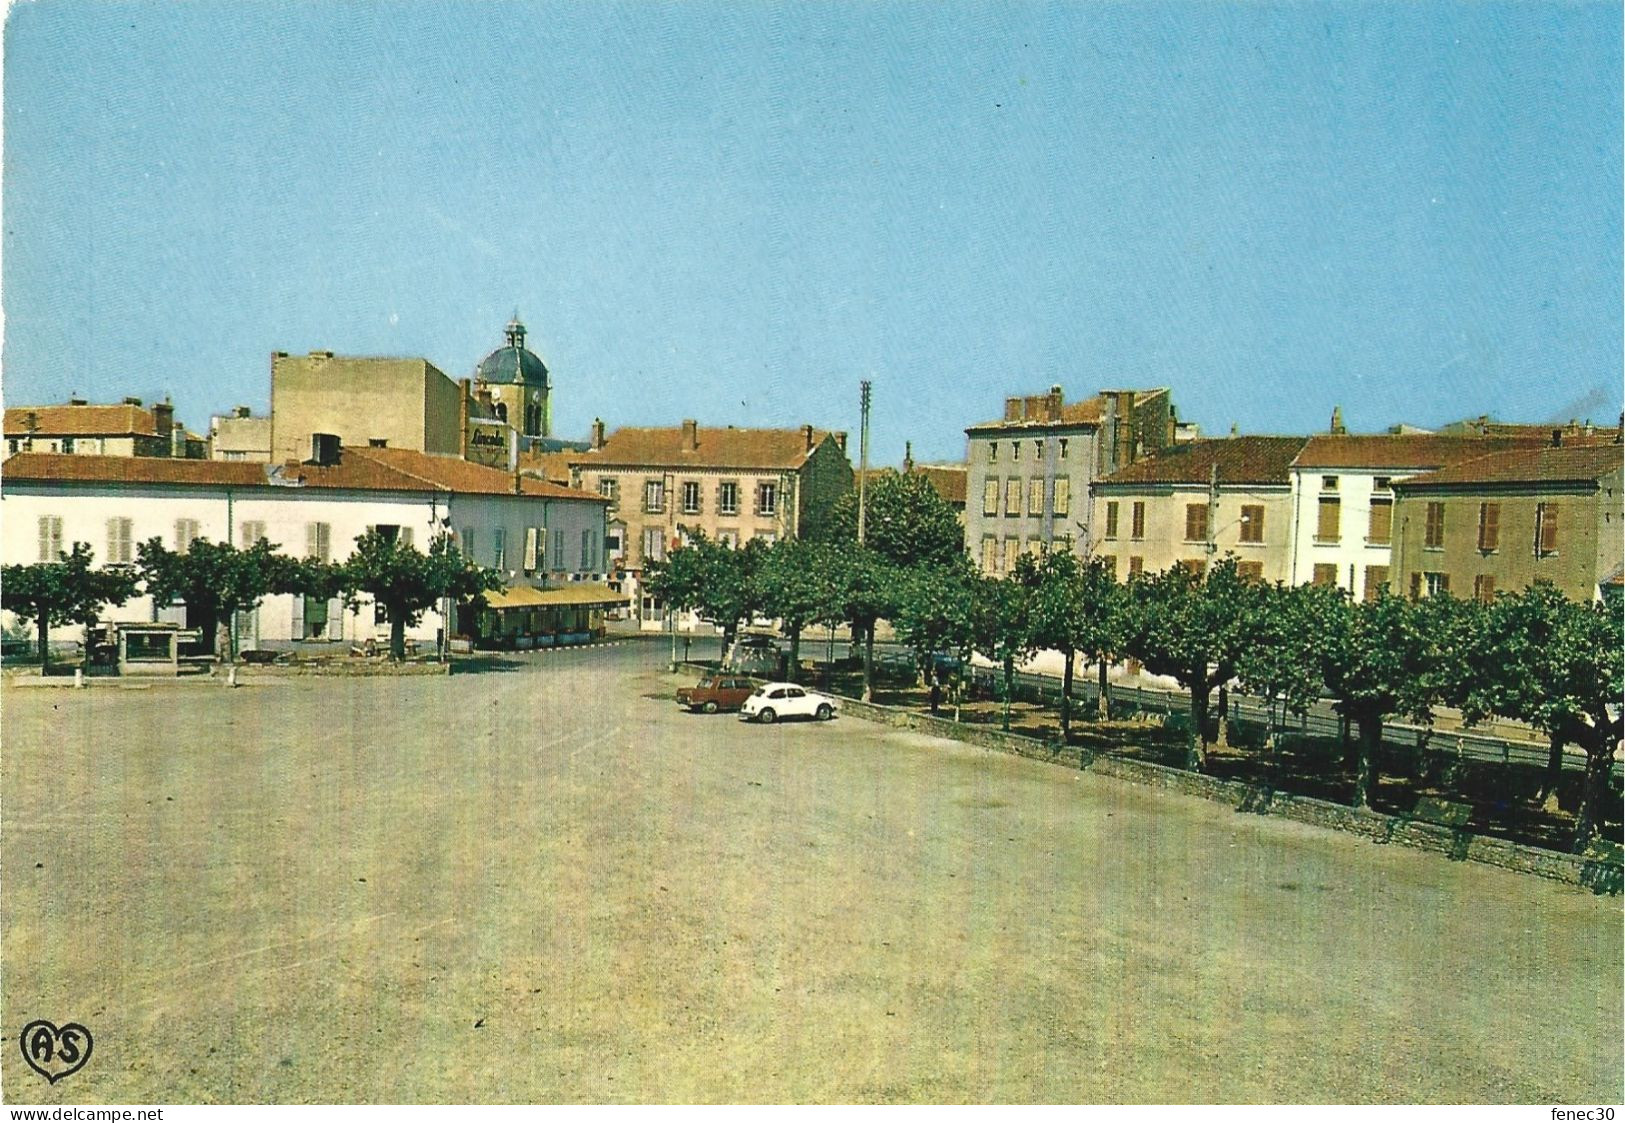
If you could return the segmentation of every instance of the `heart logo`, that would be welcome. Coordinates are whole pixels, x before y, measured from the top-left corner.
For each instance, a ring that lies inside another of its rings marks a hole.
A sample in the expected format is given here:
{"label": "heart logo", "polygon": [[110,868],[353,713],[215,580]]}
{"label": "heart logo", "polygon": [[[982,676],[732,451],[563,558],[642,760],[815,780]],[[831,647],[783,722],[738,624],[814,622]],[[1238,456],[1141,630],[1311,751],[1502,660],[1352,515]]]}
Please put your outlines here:
{"label": "heart logo", "polygon": [[79,1070],[88,1061],[93,1045],[92,1035],[88,1029],[77,1023],[69,1023],[59,1028],[48,1020],[35,1020],[24,1027],[20,1036],[20,1043],[23,1055],[29,1066],[52,1083]]}

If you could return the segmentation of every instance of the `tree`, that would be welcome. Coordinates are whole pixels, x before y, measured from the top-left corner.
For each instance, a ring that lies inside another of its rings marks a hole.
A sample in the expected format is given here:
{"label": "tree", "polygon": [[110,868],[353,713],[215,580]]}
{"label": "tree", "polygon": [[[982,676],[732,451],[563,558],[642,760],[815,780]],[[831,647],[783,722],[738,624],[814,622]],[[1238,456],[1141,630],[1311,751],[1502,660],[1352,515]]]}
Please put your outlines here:
{"label": "tree", "polygon": [[828,557],[830,574],[834,590],[834,603],[839,606],[839,618],[849,623],[854,643],[862,641],[863,701],[873,701],[873,650],[875,626],[880,618],[888,616],[896,609],[900,572],[873,550],[849,546],[833,550]]}
{"label": "tree", "polygon": [[1246,626],[1246,637],[1236,664],[1238,684],[1242,689],[1265,699],[1268,717],[1266,748],[1275,749],[1278,732],[1288,713],[1303,715],[1320,698],[1323,690],[1315,649],[1315,622],[1332,609],[1320,603],[1327,598],[1341,596],[1333,587],[1308,585],[1292,586],[1281,584],[1262,587]]}
{"label": "tree", "polygon": [[[896,566],[945,565],[964,555],[964,531],[953,508],[940,497],[923,474],[871,473],[865,488],[865,545],[885,561]],[[854,544],[857,540],[858,496],[856,490],[843,494],[834,505],[820,537],[834,544]]]}
{"label": "tree", "polygon": [[703,532],[695,530],[686,544],[675,548],[664,561],[649,564],[644,577],[644,588],[677,610],[693,610],[722,629],[722,653],[724,658],[740,624],[760,614],[759,588],[751,579],[765,554],[766,545],[757,538],[738,548],[708,539]]}
{"label": "tree", "polygon": [[1464,718],[1472,723],[1494,715],[1525,722],[1547,734],[1551,748],[1539,799],[1552,799],[1560,777],[1563,746],[1577,744],[1586,752],[1586,772],[1575,835],[1575,850],[1584,850],[1595,832],[1615,749],[1622,735],[1619,707],[1625,646],[1620,613],[1607,605],[1584,605],[1568,600],[1552,584],[1541,581],[1520,593],[1499,595],[1484,615],[1464,663],[1471,666],[1460,700]]}
{"label": "tree", "polygon": [[1127,644],[1129,596],[1127,587],[1116,580],[1114,569],[1102,558],[1096,557],[1082,562],[1079,573],[1081,592],[1079,630],[1077,634],[1077,648],[1096,664],[1098,676],[1097,718],[1103,721],[1110,717],[1108,669],[1121,658]]}
{"label": "tree", "polygon": [[975,630],[975,650],[1001,666],[1002,705],[1001,728],[1008,732],[1015,663],[1030,657],[1036,649],[1033,637],[1030,590],[1014,577],[1007,579],[980,578],[976,603]]}
{"label": "tree", "polygon": [[1127,652],[1139,659],[1151,672],[1172,677],[1190,693],[1191,730],[1187,767],[1200,770],[1206,763],[1207,722],[1212,689],[1233,679],[1244,642],[1244,622],[1258,597],[1258,585],[1239,577],[1234,557],[1227,557],[1213,564],[1205,574],[1177,565],[1150,578],[1138,579],[1131,584]]}
{"label": "tree", "polygon": [[272,593],[304,592],[306,568],[286,556],[264,539],[243,550],[228,542],[216,543],[204,538],[195,538],[184,552],[169,551],[156,536],[138,546],[139,569],[147,593],[158,605],[181,601],[186,605],[188,625],[198,628],[210,650],[234,660],[236,653],[230,646],[229,622],[233,614],[251,610]]}
{"label": "tree", "polygon": [[[955,657],[962,667],[967,662],[976,640],[977,602],[981,584],[965,559],[954,565],[927,567],[901,571],[897,580],[892,622],[899,639],[911,648],[920,667],[930,674],[934,687],[937,671],[932,658],[940,652]],[[957,677],[950,687],[957,721],[962,694],[962,683]]]}
{"label": "tree", "polygon": [[1439,695],[1442,646],[1429,630],[1459,608],[1446,593],[1413,604],[1382,589],[1375,600],[1353,603],[1342,590],[1315,599],[1316,617],[1311,621],[1320,676],[1340,712],[1357,726],[1355,806],[1367,806],[1375,781],[1375,759],[1385,718],[1396,714],[1424,724],[1432,724],[1432,705]]}
{"label": "tree", "polygon": [[779,619],[781,627],[790,640],[789,677],[793,682],[798,674],[801,636],[806,626],[831,617],[839,611],[832,573],[831,547],[792,539],[780,539],[767,549],[748,579],[753,585],[751,598],[764,614]]}
{"label": "tree", "polygon": [[1060,707],[1060,738],[1063,744],[1068,742],[1070,733],[1070,707],[1076,651],[1094,638],[1088,630],[1092,622],[1084,598],[1082,567],[1074,554],[1045,549],[1039,556],[1023,554],[1017,561],[1014,578],[1026,590],[1029,639],[1034,648],[1058,650],[1064,656],[1064,665]]}
{"label": "tree", "polygon": [[427,554],[374,528],[357,538],[355,552],[335,569],[309,571],[311,578],[336,580],[353,609],[362,595],[370,596],[389,621],[391,658],[397,661],[405,659],[405,628],[418,622],[423,612],[444,598],[460,600],[503,588],[502,574],[480,566],[461,554],[450,534],[439,534],[430,542]]}
{"label": "tree", "polygon": [[92,569],[93,552],[86,543],[76,542],[69,553],[59,554],[59,561],[5,566],[0,571],[0,605],[24,621],[32,621],[37,628],[39,657],[43,674],[49,667],[49,628],[77,622],[86,626],[86,657],[89,653],[88,629],[105,605],[121,605],[136,594],[136,576],[123,569]]}

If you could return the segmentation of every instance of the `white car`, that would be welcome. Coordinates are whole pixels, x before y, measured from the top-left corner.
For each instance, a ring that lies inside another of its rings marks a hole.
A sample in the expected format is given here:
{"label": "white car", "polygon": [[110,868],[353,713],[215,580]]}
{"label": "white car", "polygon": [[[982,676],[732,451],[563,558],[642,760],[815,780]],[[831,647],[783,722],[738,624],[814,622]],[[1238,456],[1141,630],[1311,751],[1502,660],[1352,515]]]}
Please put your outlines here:
{"label": "white car", "polygon": [[771,724],[782,718],[795,717],[808,717],[820,720],[830,720],[837,710],[837,699],[792,683],[779,682],[766,684],[757,689],[741,706],[740,720]]}

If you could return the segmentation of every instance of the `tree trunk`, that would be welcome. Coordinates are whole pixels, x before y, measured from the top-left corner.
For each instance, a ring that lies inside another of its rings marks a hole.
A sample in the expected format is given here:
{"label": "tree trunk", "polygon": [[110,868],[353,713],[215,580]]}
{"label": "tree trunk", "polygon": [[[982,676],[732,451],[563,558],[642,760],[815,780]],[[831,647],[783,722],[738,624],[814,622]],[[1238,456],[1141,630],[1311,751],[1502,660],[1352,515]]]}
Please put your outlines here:
{"label": "tree trunk", "polygon": [[1229,698],[1227,685],[1221,684],[1219,688],[1218,710],[1219,708],[1217,746],[1229,750],[1228,727]]}
{"label": "tree trunk", "polygon": [[405,654],[405,619],[403,613],[391,612],[390,617],[390,637],[391,659],[396,662],[404,662]]}
{"label": "tree trunk", "polygon": [[1359,735],[1357,745],[1356,773],[1354,796],[1354,806],[1364,808],[1369,806],[1369,800],[1376,783],[1375,759],[1380,743],[1383,722],[1381,715],[1362,715],[1357,720]]}
{"label": "tree trunk", "polygon": [[42,608],[38,620],[38,651],[42,677],[48,671],[49,661],[49,612]]}
{"label": "tree trunk", "polygon": [[1010,728],[1010,716],[1013,686],[1014,668],[1014,662],[1013,655],[1008,655],[1004,658],[1002,672],[1003,696],[1001,722],[1001,729],[1007,733]]}
{"label": "tree trunk", "polygon": [[1536,797],[1536,803],[1541,805],[1546,810],[1554,812],[1558,810],[1557,801],[1557,792],[1561,777],[1563,748],[1565,741],[1560,731],[1555,731],[1550,734],[1548,759],[1539,792]]}
{"label": "tree trunk", "polygon": [[[720,658],[722,666],[725,667],[735,634],[736,625],[731,623],[724,626],[721,636],[721,653]],[[674,630],[675,628],[675,615],[674,617]]]}
{"label": "tree trunk", "polygon": [[1109,665],[1103,655],[1099,660],[1098,667],[1098,683],[1097,718],[1101,721],[1108,721],[1110,716],[1109,701],[1108,673]]}
{"label": "tree trunk", "polygon": [[799,667],[799,657],[801,634],[801,626],[794,626],[789,629],[790,633],[790,642],[789,663],[787,669],[787,680],[793,682],[798,681]]}
{"label": "tree trunk", "polygon": [[1586,762],[1581,801],[1577,812],[1573,848],[1574,853],[1583,853],[1596,835],[1604,801],[1607,797],[1613,756],[1613,737],[1606,729],[1587,739],[1585,744]]}
{"label": "tree trunk", "polygon": [[871,621],[864,627],[863,665],[863,688],[862,699],[866,702],[873,702],[873,650],[875,639],[875,622]]}
{"label": "tree trunk", "polygon": [[1074,675],[1074,650],[1066,647],[1063,651],[1065,658],[1060,703],[1060,738],[1063,745],[1069,743],[1071,694]]}
{"label": "tree trunk", "polygon": [[1204,770],[1206,762],[1205,743],[1205,727],[1209,706],[1209,688],[1205,680],[1201,684],[1190,689],[1190,707],[1192,728],[1189,736],[1186,768],[1198,772]]}

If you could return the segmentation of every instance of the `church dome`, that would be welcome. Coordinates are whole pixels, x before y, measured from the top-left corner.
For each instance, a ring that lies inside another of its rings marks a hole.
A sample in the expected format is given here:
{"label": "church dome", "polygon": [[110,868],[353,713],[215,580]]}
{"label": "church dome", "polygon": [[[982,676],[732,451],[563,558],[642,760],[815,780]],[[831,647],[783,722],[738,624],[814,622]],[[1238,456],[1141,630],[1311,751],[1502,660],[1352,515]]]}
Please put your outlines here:
{"label": "church dome", "polygon": [[476,372],[476,381],[491,384],[526,384],[546,388],[549,384],[548,370],[542,360],[524,346],[526,330],[516,315],[505,328],[506,345],[492,352],[479,363]]}

